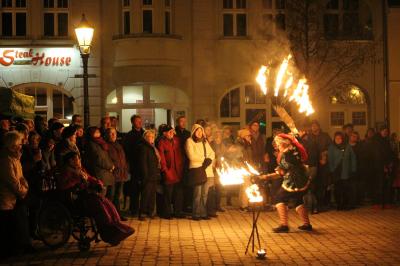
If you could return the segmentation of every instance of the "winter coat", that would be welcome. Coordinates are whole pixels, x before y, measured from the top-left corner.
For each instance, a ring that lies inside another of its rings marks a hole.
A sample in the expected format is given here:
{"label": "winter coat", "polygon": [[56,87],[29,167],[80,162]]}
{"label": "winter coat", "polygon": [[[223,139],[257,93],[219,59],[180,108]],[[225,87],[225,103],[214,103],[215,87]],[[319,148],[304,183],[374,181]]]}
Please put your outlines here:
{"label": "winter coat", "polygon": [[[330,173],[333,175],[334,179],[333,181],[337,181],[337,179],[341,179],[345,180],[351,178],[352,174],[356,172],[357,168],[356,167],[356,157],[350,145],[346,144],[342,150],[336,144],[331,144],[328,149],[328,161]],[[337,167],[342,167],[340,168]]]}
{"label": "winter coat", "polygon": [[104,150],[102,146],[94,141],[89,139],[86,146],[85,157],[85,167],[89,173],[89,174],[102,181],[105,186],[114,185],[115,181],[114,176],[112,172],[114,164],[108,153],[108,151]]}
{"label": "winter coat", "polygon": [[0,171],[0,210],[13,210],[15,207],[17,199],[22,199],[27,195],[28,189],[28,183],[23,174],[22,166],[20,162],[20,158],[18,158],[12,155],[7,151],[1,149],[0,154],[0,166],[2,167],[2,171]]}
{"label": "winter coat", "polygon": [[[214,177],[213,168],[213,166],[215,162],[215,154],[209,143],[206,141],[201,141],[195,142],[193,138],[193,133],[199,128],[203,128],[199,125],[195,124],[192,129],[191,136],[191,137],[187,139],[185,147],[186,153],[189,160],[189,168],[197,168],[201,167],[205,159],[208,158],[212,160],[212,162],[206,169],[207,178],[208,177]],[[204,143],[206,151],[206,157],[204,156],[204,152],[203,143]]]}
{"label": "winter coat", "polygon": [[320,154],[324,151],[328,150],[329,147],[332,142],[332,141],[329,135],[325,132],[323,132],[321,131],[318,135],[310,134],[309,137],[310,141],[315,143],[317,145],[318,149],[318,153]]}
{"label": "winter coat", "polygon": [[143,183],[152,182],[156,182],[161,180],[160,167],[160,162],[157,156],[155,149],[156,148],[148,143],[149,142],[144,141],[139,145],[139,155],[140,153],[139,162],[139,166],[140,176]]}
{"label": "winter coat", "polygon": [[140,157],[139,148],[140,144],[144,141],[143,136],[144,131],[143,129],[137,130],[133,128],[132,129],[132,130],[127,133],[124,138],[122,142],[122,146],[123,146],[128,163],[131,176],[132,179],[141,179],[140,175],[139,162]]}
{"label": "winter coat", "polygon": [[387,166],[393,162],[394,156],[390,145],[390,141],[389,138],[386,138],[382,137],[379,133],[374,136],[372,141],[373,153],[373,162],[375,170],[375,173],[380,174],[382,174],[384,170],[384,167]]}
{"label": "winter coat", "polygon": [[320,152],[318,146],[316,142],[312,140],[309,134],[305,134],[301,140],[301,144],[303,145],[306,150],[308,155],[308,159],[306,163],[307,165],[311,167],[315,167],[318,166],[319,163],[320,153],[324,151],[322,149]]}
{"label": "winter coat", "polygon": [[122,182],[127,181],[128,177],[128,166],[123,147],[117,142],[113,143],[109,142],[109,150],[108,150],[110,157],[112,160],[114,164],[115,168],[113,172],[115,178],[115,182]]}
{"label": "winter coat", "polygon": [[160,154],[161,164],[161,171],[163,175],[163,179],[166,184],[173,184],[181,181],[183,177],[184,167],[184,156],[181,149],[180,141],[178,137],[174,136],[175,137],[171,140],[164,137],[160,139],[158,145],[158,149]]}
{"label": "winter coat", "polygon": [[264,159],[265,151],[265,135],[258,133],[260,134],[256,135],[253,133],[251,137],[252,138],[251,145],[252,155],[253,163],[257,166],[261,165]]}

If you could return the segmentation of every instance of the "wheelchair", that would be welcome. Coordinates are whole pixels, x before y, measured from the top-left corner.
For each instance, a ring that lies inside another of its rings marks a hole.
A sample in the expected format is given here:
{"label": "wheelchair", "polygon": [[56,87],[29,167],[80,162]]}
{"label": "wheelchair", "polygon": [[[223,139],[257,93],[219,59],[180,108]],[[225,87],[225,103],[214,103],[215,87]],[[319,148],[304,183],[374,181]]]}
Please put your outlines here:
{"label": "wheelchair", "polygon": [[71,236],[78,242],[78,247],[81,252],[88,251],[93,241],[98,242],[100,241],[98,231],[94,219],[91,217],[86,216],[82,210],[82,203],[79,199],[78,195],[82,192],[76,190],[63,193],[54,189],[43,192],[41,202],[37,216],[37,237],[47,246],[54,249],[64,246],[69,240]]}

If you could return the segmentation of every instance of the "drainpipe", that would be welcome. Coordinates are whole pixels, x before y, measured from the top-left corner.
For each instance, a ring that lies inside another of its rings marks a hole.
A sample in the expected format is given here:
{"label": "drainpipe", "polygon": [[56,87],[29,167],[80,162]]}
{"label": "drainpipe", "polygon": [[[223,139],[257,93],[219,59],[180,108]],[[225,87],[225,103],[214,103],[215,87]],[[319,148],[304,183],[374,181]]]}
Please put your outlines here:
{"label": "drainpipe", "polygon": [[383,44],[383,57],[384,67],[383,71],[384,77],[384,121],[390,131],[390,115],[389,96],[390,98],[389,89],[389,81],[388,68],[389,70],[388,61],[388,49],[387,16],[387,1],[385,0],[383,1],[382,2],[382,16]]}

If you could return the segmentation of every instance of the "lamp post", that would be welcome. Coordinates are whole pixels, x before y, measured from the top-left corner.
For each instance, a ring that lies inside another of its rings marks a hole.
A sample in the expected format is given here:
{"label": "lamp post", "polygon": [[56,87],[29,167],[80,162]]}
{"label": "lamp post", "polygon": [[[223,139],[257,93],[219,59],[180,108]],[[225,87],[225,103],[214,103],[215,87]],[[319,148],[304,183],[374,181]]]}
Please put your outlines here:
{"label": "lamp post", "polygon": [[90,125],[89,116],[89,107],[88,84],[88,77],[89,79],[88,70],[88,61],[90,53],[91,44],[93,36],[94,30],[89,24],[84,14],[83,13],[80,23],[76,29],[75,27],[75,32],[78,43],[79,48],[83,64],[83,78],[84,100],[84,128],[86,128]]}

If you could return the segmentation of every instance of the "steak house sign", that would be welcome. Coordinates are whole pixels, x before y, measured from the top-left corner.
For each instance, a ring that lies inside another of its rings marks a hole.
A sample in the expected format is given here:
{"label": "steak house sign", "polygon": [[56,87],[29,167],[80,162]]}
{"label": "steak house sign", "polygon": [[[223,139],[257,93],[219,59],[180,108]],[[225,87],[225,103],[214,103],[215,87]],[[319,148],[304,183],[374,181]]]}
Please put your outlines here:
{"label": "steak house sign", "polygon": [[21,66],[32,65],[30,66],[53,67],[67,67],[71,65],[76,53],[74,48],[0,48],[0,67]]}

